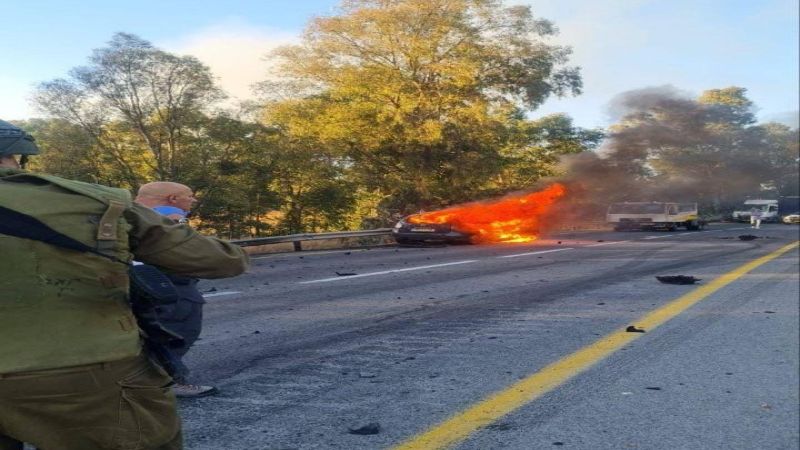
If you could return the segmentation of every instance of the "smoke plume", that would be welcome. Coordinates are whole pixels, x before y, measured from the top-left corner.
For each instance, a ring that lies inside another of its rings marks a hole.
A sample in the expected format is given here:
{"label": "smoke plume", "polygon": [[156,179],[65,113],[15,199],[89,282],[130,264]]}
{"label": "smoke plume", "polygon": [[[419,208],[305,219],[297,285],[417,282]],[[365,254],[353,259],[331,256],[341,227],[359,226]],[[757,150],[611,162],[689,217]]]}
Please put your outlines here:
{"label": "smoke plume", "polygon": [[595,152],[585,152],[562,159],[564,177],[560,181],[566,184],[569,191],[569,200],[562,205],[561,213],[565,220],[578,220],[587,216],[597,219],[602,217],[609,203],[623,201],[698,202],[705,211],[719,212],[741,202],[745,197],[758,193],[764,181],[771,176],[763,130],[756,126],[748,126],[753,120],[748,104],[743,106],[698,101],[670,86],[636,90],[620,94],[611,104],[611,111],[618,121],[610,130],[602,147]]}

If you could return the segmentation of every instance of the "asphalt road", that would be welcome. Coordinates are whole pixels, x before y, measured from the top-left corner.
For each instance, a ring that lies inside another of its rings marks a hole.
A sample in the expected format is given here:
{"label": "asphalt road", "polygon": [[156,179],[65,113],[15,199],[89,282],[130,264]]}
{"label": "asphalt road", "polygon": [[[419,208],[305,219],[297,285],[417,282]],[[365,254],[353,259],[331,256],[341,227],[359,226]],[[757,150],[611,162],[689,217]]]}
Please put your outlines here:
{"label": "asphalt road", "polygon": [[[250,273],[233,279],[202,282],[208,300],[203,336],[186,359],[197,381],[217,385],[222,392],[214,397],[180,401],[187,449],[381,449],[408,443],[407,448],[435,448],[421,433],[439,434],[457,449],[797,449],[800,444],[798,341],[798,247],[775,257],[774,252],[800,239],[799,227],[767,223],[759,231],[735,224],[715,224],[702,232],[583,232],[550,236],[529,244],[396,248],[273,255],[255,258]],[[659,284],[655,275],[691,275],[703,280],[694,285]],[[381,425],[377,434],[359,435],[348,431],[373,423]],[[672,301],[683,298],[696,302],[677,310]],[[630,324],[645,329],[645,333],[624,333]],[[459,416],[477,404],[481,414]],[[492,403],[481,403],[494,393],[504,393]],[[747,242],[736,237],[745,233],[758,237]],[[656,323],[647,314],[663,308]],[[759,265],[731,273],[752,260]]]}

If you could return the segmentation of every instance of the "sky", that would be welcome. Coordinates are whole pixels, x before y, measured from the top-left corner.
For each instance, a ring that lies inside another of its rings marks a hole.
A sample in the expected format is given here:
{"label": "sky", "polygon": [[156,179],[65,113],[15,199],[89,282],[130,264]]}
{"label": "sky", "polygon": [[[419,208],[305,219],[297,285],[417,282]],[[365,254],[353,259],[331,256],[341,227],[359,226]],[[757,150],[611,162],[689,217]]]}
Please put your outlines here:
{"label": "sky", "polygon": [[[798,1],[792,0],[507,0],[507,4],[531,4],[535,16],[553,21],[561,33],[549,42],[574,48],[570,64],[582,67],[584,90],[580,96],[549,100],[529,116],[533,118],[552,113],[565,113],[573,117],[575,124],[586,128],[605,127],[616,121],[608,106],[619,93],[649,87],[670,85],[693,97],[705,90],[733,86],[746,87],[760,121],[779,121],[797,127],[798,116],[800,68]],[[311,16],[335,15],[340,0],[139,0],[135,2],[30,0],[4,6],[0,40],[4,44],[0,64],[0,119],[9,120],[42,117],[27,101],[37,83],[67,76],[71,68],[85,64],[93,49],[103,47],[116,31],[131,32],[165,50],[179,54],[192,54],[211,67],[221,87],[236,99],[252,98],[249,86],[266,78],[269,67],[263,56],[277,46],[298,41]]]}

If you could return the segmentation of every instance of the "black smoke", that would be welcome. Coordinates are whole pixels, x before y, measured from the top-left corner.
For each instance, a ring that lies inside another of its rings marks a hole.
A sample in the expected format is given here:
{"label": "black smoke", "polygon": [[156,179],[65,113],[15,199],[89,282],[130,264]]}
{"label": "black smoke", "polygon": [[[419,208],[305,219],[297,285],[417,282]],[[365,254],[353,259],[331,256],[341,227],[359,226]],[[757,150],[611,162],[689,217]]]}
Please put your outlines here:
{"label": "black smoke", "polygon": [[[760,195],[779,177],[778,172],[797,173],[796,145],[792,150],[791,131],[787,142],[775,142],[773,127],[753,125],[754,117],[749,106],[702,102],[670,86],[663,86],[630,91],[617,96],[610,105],[610,111],[617,121],[608,131],[606,140],[596,152],[587,152],[562,158],[562,181],[570,190],[569,200],[562,205],[561,214],[566,220],[601,219],[609,203],[627,201],[698,202],[702,210],[711,215],[724,215],[745,198]],[[780,195],[776,192],[764,195]]]}

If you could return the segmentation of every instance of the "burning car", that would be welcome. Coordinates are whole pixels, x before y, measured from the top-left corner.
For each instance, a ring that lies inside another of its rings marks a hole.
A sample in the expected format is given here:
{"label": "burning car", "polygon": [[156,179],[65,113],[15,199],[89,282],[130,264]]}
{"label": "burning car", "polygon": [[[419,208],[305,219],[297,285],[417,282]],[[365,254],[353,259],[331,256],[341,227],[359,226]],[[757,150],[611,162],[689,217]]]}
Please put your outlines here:
{"label": "burning car", "polygon": [[398,222],[393,228],[392,233],[397,243],[401,244],[441,242],[448,243],[470,243],[473,234],[459,230],[449,223],[440,223],[426,222],[420,218],[423,217],[419,214],[405,217]]}
{"label": "burning car", "polygon": [[530,242],[536,239],[540,233],[543,219],[556,201],[565,195],[566,190],[563,185],[555,183],[540,191],[508,195],[498,200],[468,203],[440,210],[411,215],[406,217],[395,225],[393,232],[396,241],[401,244],[415,242],[476,243],[517,242]]}

